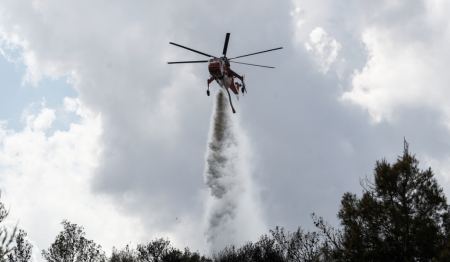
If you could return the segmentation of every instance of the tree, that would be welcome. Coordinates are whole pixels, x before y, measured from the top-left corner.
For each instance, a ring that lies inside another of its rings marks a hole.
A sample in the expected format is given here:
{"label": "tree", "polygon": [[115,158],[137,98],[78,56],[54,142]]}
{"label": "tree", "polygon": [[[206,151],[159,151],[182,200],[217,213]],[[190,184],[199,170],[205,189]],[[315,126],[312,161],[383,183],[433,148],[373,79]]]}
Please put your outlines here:
{"label": "tree", "polygon": [[45,259],[50,262],[103,262],[107,260],[102,250],[100,245],[98,245],[91,240],[86,239],[83,228],[75,224],[72,224],[67,221],[63,221],[62,224],[64,228],[63,231],[58,234],[54,243],[53,242],[48,250],[43,250],[42,254]]}
{"label": "tree", "polygon": [[148,243],[144,245],[140,244],[137,248],[138,252],[138,256],[141,261],[155,262],[159,262],[162,261],[163,257],[167,255],[171,250],[172,249],[170,246],[170,242],[171,241],[160,238],[162,239],[157,239]]}
{"label": "tree", "polygon": [[138,260],[137,254],[135,250],[132,249],[127,245],[124,249],[119,251],[115,249],[113,249],[112,255],[109,261],[112,262],[137,262]]}
{"label": "tree", "polygon": [[202,256],[201,256],[196,252],[192,252],[186,247],[183,252],[171,246],[170,241],[161,238],[152,241],[144,245],[141,244],[137,246],[138,257],[138,261],[147,262],[208,262],[212,261]]}
{"label": "tree", "polygon": [[280,254],[281,254],[285,261],[319,261],[322,253],[321,246],[322,237],[316,232],[304,232],[300,227],[294,232],[290,232],[286,231],[281,227],[276,227],[275,229],[270,231],[272,236],[275,241]]}
{"label": "tree", "polygon": [[2,202],[0,202],[0,262],[3,262],[7,260],[5,260],[7,255],[11,252],[11,247],[10,247],[13,242],[14,241],[17,228],[15,226],[11,233],[6,226],[2,225],[2,224],[8,215],[8,212]]}
{"label": "tree", "polygon": [[214,262],[244,262],[248,261],[275,262],[281,262],[286,261],[283,256],[282,251],[278,245],[276,240],[270,236],[262,235],[258,241],[254,243],[250,242],[246,243],[241,247],[237,249],[233,246],[227,247],[218,253],[214,255]]}
{"label": "tree", "polygon": [[313,212],[312,216],[313,222],[317,229],[316,231],[305,231],[299,227],[295,232],[290,232],[281,227],[277,227],[273,230],[271,230],[271,236],[275,241],[276,244],[275,249],[280,254],[281,254],[285,261],[317,262],[322,261],[337,261],[337,255],[342,245],[342,235],[341,231],[334,228],[327,224],[322,217],[317,217]]}
{"label": "tree", "polygon": [[32,251],[32,247],[31,243],[26,240],[27,233],[23,230],[19,230],[18,233],[15,238],[15,245],[12,249],[10,253],[8,255],[8,262],[27,262],[31,260]]}
{"label": "tree", "polygon": [[448,256],[449,226],[449,209],[442,189],[438,184],[431,169],[420,170],[418,166],[418,160],[409,153],[408,146],[405,140],[404,151],[394,164],[390,164],[385,160],[377,161],[374,173],[374,182],[366,181],[361,198],[354,194],[346,193],[342,197],[340,210],[338,216],[343,227],[342,232],[342,246],[338,253],[341,260],[350,261],[426,261],[437,260],[450,261]]}

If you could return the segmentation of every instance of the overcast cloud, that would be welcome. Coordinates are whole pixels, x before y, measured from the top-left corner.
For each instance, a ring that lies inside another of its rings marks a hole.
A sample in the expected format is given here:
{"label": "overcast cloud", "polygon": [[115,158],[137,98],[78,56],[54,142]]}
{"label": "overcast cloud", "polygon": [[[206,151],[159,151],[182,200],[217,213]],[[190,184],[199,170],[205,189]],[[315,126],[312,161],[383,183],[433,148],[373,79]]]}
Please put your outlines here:
{"label": "overcast cloud", "polygon": [[[38,248],[47,248],[60,228],[59,222],[65,218],[85,226],[88,235],[108,249],[164,236],[168,237],[178,245],[202,250],[206,248],[204,229],[208,190],[203,177],[209,127],[214,99],[205,95],[207,73],[205,65],[167,65],[166,61],[205,58],[167,44],[172,41],[212,54],[220,55],[226,31],[231,33],[229,57],[284,45],[284,50],[246,58],[241,61],[277,66],[274,70],[233,65],[234,70],[245,75],[249,93],[237,103],[237,118],[248,139],[254,188],[260,202],[266,229],[279,225],[292,229],[298,226],[311,227],[310,213],[315,212],[334,224],[341,196],[345,191],[360,192],[359,180],[370,175],[376,160],[382,158],[393,160],[402,150],[403,137],[407,138],[424,167],[432,165],[448,195],[450,164],[449,144],[450,130],[449,74],[450,4],[446,0],[350,1],[315,0],[281,1],[163,1],[117,1],[1,0],[0,5],[0,48],[3,59],[26,66],[24,86],[40,89],[44,79],[65,79],[78,95],[74,98],[61,98],[61,108],[50,108],[41,100],[23,112],[23,129],[13,129],[4,121],[0,126],[0,184],[5,202],[11,207],[11,214],[27,232]],[[68,128],[61,128],[54,124],[62,119],[69,122]]]}

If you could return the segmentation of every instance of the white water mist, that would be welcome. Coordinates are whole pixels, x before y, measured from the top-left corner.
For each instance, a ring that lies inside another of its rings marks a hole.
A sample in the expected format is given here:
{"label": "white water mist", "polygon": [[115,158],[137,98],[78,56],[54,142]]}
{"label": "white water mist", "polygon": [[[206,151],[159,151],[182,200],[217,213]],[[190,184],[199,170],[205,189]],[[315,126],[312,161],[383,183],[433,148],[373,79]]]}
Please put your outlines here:
{"label": "white water mist", "polygon": [[211,252],[214,253],[230,245],[239,245],[247,241],[253,240],[262,234],[266,229],[261,214],[251,177],[252,170],[250,149],[247,138],[239,126],[236,116],[232,114],[226,97],[223,92],[219,92],[217,98],[211,121],[208,146],[206,155],[205,180],[210,192],[207,205],[206,222],[206,236]]}

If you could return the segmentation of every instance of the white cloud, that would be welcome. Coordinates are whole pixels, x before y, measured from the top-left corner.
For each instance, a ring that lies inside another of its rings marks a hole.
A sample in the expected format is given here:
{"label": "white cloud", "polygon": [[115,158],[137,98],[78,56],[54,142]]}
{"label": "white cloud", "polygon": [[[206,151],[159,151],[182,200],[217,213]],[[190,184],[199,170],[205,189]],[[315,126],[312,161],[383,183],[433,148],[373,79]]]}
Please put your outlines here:
{"label": "white cloud", "polygon": [[405,110],[414,109],[424,109],[438,112],[443,122],[450,127],[450,106],[446,98],[450,95],[448,85],[450,78],[447,72],[447,66],[450,62],[450,56],[448,50],[448,43],[450,39],[450,19],[448,15],[449,6],[448,1],[432,0],[434,1],[418,1],[410,5],[408,1],[380,2],[380,7],[370,9],[363,21],[360,33],[356,30],[366,48],[367,56],[366,62],[362,69],[355,69],[351,77],[350,89],[342,95],[343,101],[355,104],[368,111],[371,118],[374,122],[387,121],[395,121]]}
{"label": "white cloud", "polygon": [[[130,224],[134,221],[133,216],[140,217],[145,229],[135,228],[136,235],[146,233],[146,240],[156,237],[171,236],[171,240],[180,245],[201,248],[203,235],[191,232],[200,229],[202,201],[199,197],[202,188],[201,171],[204,144],[197,141],[206,137],[206,124],[199,119],[208,119],[208,105],[205,94],[206,84],[195,74],[192,66],[174,67],[167,66],[165,60],[175,47],[167,45],[171,23],[166,14],[170,12],[180,12],[178,6],[169,8],[166,4],[143,1],[128,5],[121,2],[100,1],[95,3],[87,0],[63,3],[59,1],[10,1],[0,3],[0,42],[2,49],[8,55],[12,49],[19,51],[19,61],[26,66],[25,81],[38,86],[45,77],[54,78],[67,77],[80,96],[76,99],[64,99],[64,110],[75,113],[83,119],[92,119],[87,110],[103,117],[97,119],[103,128],[101,134],[84,137],[95,137],[96,141],[86,141],[85,145],[71,145],[81,138],[71,138],[60,148],[58,143],[58,157],[41,161],[51,166],[68,165],[74,169],[82,169],[86,176],[67,176],[55,179],[55,183],[66,187],[79,181],[82,190],[54,191],[49,198],[61,193],[64,197],[71,193],[71,214],[89,208],[100,200],[103,192],[115,200],[114,207],[130,214]],[[31,136],[42,144],[36,144],[38,153],[37,158],[48,157],[47,147],[49,143],[56,143],[82,127],[73,123],[67,132],[57,131],[48,137],[38,130],[51,130],[51,115],[45,111],[38,120],[38,114],[27,115],[30,119],[29,131],[20,132]],[[48,243],[49,236],[54,236],[55,232],[41,232],[39,243]],[[82,219],[80,223],[90,228],[97,228],[96,220]],[[73,154],[81,154],[90,159],[91,163],[78,163],[86,158],[72,159]],[[34,173],[24,173],[23,180],[36,182]],[[99,230],[94,239],[110,238],[109,234]],[[123,235],[121,241],[137,241],[134,235]],[[51,221],[54,228],[59,226],[60,217]],[[18,173],[23,168],[24,162],[16,162]],[[204,124],[205,134],[197,132]],[[18,182],[10,182],[12,187],[19,186]],[[120,247],[124,242],[118,241],[114,243]],[[20,181],[18,175],[10,180]],[[54,217],[54,213],[48,213],[48,218]],[[97,193],[86,194],[91,189]],[[81,164],[90,164],[88,169]],[[22,151],[28,146],[25,142]],[[54,185],[47,186],[51,188],[58,188]],[[21,196],[16,194],[9,199]]]}
{"label": "white cloud", "polygon": [[423,98],[421,91],[428,87],[425,84],[428,66],[423,59],[425,58],[423,54],[413,46],[395,42],[391,37],[388,31],[372,28],[367,30],[363,35],[363,42],[367,46],[368,54],[368,59],[367,63],[361,71],[355,71],[352,81],[352,89],[343,95],[343,99],[357,104],[367,109],[374,120],[378,122],[384,118],[391,119],[395,110],[399,107],[408,105],[412,106],[416,101],[420,103]]}
{"label": "white cloud", "polygon": [[293,11],[290,12],[290,15],[293,21],[294,33],[294,38],[296,41],[297,42],[302,42],[302,35],[301,33],[303,29],[303,25],[305,24],[304,11],[302,8],[294,3],[294,7]]}
{"label": "white cloud", "polygon": [[312,54],[319,67],[321,72],[327,73],[330,68],[337,58],[339,52],[341,48],[341,44],[337,40],[330,36],[322,27],[317,27],[313,30],[312,30],[309,36],[309,40],[304,44],[306,50]]}
{"label": "white cloud", "polygon": [[38,115],[28,115],[25,127],[20,131],[8,130],[5,125],[0,126],[0,178],[3,201],[10,207],[10,221],[18,221],[20,227],[26,230],[33,243],[37,245],[36,250],[47,248],[61,228],[60,222],[64,219],[68,219],[72,222],[85,226],[88,236],[104,246],[109,251],[113,245],[124,245],[131,240],[138,240],[143,232],[141,223],[138,218],[121,213],[113,201],[105,196],[93,193],[90,186],[101,151],[100,137],[102,132],[100,115],[91,113],[79,103],[67,97],[65,101],[72,104],[72,109],[85,114],[77,114],[80,118],[80,123],[72,123],[67,131],[56,130],[52,135],[42,132],[52,127],[55,116],[54,109],[42,107]]}
{"label": "white cloud", "polygon": [[[205,198],[202,178],[203,158],[211,101],[205,94],[207,69],[201,65],[167,66],[168,59],[201,59],[196,54],[167,45],[171,40],[208,52],[220,53],[224,32],[232,32],[230,54],[241,54],[292,41],[298,53],[287,47],[280,52],[261,56],[261,64],[271,64],[273,57],[282,59],[272,64],[279,68],[269,74],[253,69],[238,71],[248,74],[247,84],[255,90],[241,101],[243,124],[252,141],[257,141],[258,155],[261,159],[258,175],[268,189],[263,204],[271,224],[298,226],[299,221],[309,221],[308,211],[315,207],[327,212],[336,206],[336,196],[343,190],[349,190],[349,175],[356,180],[367,169],[349,168],[343,155],[352,155],[352,149],[366,154],[355,154],[354,162],[367,163],[369,157],[386,149],[377,142],[386,140],[378,137],[349,109],[336,102],[341,90],[332,93],[329,89],[345,83],[329,83],[331,78],[310,74],[312,68],[305,54],[316,58],[320,69],[338,67],[341,58],[345,58],[349,68],[338,81],[346,78],[356,68],[353,89],[347,99],[370,111],[375,120],[394,116],[399,109],[415,105],[416,97],[404,99],[401,94],[392,96],[388,87],[397,79],[407,82],[407,76],[393,76],[384,83],[378,74],[390,66],[390,54],[398,69],[408,68],[403,61],[417,65],[424,57],[434,68],[424,72],[409,70],[443,87],[446,80],[432,72],[432,78],[426,75],[435,69],[440,72],[446,62],[435,62],[446,58],[441,54],[448,39],[432,38],[433,45],[416,46],[414,41],[404,40],[403,24],[419,9],[408,1],[387,4],[392,1],[353,1],[344,3],[331,0],[274,2],[269,0],[230,4],[227,16],[217,20],[214,10],[222,7],[223,3],[204,4],[200,1],[172,4],[168,1],[135,1],[131,4],[123,1],[0,0],[0,33],[1,51],[8,56],[16,53],[27,68],[26,81],[39,85],[42,78],[67,76],[80,97],[64,101],[65,110],[78,113],[82,119],[91,119],[84,109],[101,115],[102,134],[93,136],[81,135],[82,130],[97,129],[86,120],[72,124],[67,131],[53,131],[49,112],[40,127],[50,126],[44,133],[30,128],[16,133],[0,127],[0,137],[33,136],[20,151],[24,159],[8,150],[8,158],[24,160],[14,162],[16,173],[27,174],[13,176],[18,182],[8,182],[20,191],[22,184],[42,185],[45,189],[37,193],[48,197],[44,202],[53,207],[49,193],[54,187],[39,174],[47,170],[62,172],[59,168],[66,165],[86,175],[81,177],[69,172],[67,178],[55,180],[56,185],[67,185],[67,191],[55,190],[73,209],[63,212],[74,214],[86,209],[90,213],[98,203],[105,203],[99,210],[108,216],[116,208],[128,214],[119,224],[142,223],[147,239],[159,236],[168,236],[180,246],[201,247],[204,236],[199,232]],[[50,213],[20,212],[22,223],[34,223],[35,216],[51,220],[47,232],[32,233],[43,246],[57,233],[60,218]],[[92,238],[101,242],[109,238],[97,221],[79,214],[81,223],[90,231],[98,229]],[[436,20],[428,20],[438,32],[448,32],[443,25],[448,16],[439,14],[442,2],[433,0]],[[10,196],[12,211],[19,203],[21,211],[39,204],[30,200],[30,194]],[[376,57],[369,57],[366,66],[360,38],[366,32],[365,44]],[[33,160],[36,171],[25,169],[34,155],[52,168]],[[406,28],[418,37],[423,33],[416,25],[428,25],[420,22]],[[292,86],[288,92],[273,92],[281,82]],[[441,100],[433,101],[438,105],[446,96],[442,88],[432,89]],[[342,137],[349,141],[350,148],[333,141],[342,141]],[[131,233],[121,238],[125,241],[136,239]],[[370,96],[360,93],[359,89],[368,88]],[[110,208],[108,199],[104,194],[113,198],[114,206]],[[48,150],[50,141],[57,150]],[[305,49],[305,42],[310,45],[310,54]],[[96,152],[93,145],[100,145],[101,151]],[[85,145],[78,148],[78,138]],[[58,109],[53,124],[58,122]],[[337,173],[331,180],[329,173]],[[313,203],[303,199],[317,199]],[[327,165],[321,165],[325,158]],[[283,61],[284,67],[277,66]]]}
{"label": "white cloud", "polygon": [[31,115],[27,116],[27,127],[29,127],[34,131],[44,131],[51,127],[52,124],[55,119],[55,110],[54,110],[47,108],[43,108],[39,114],[35,116],[36,115]]}
{"label": "white cloud", "polygon": [[[429,39],[412,38],[408,35],[403,34],[400,30],[396,30],[379,26],[374,26],[365,30],[362,37],[363,41],[367,48],[368,56],[367,62],[362,70],[356,70],[352,78],[352,88],[342,96],[343,100],[354,103],[368,110],[375,123],[384,120],[393,120],[402,110],[410,108],[426,108],[440,112],[447,122],[450,118],[450,112],[447,98],[450,93],[448,86],[449,78],[446,65],[450,62],[450,57],[448,53],[446,43],[449,38],[439,32],[432,35],[433,41]],[[428,34],[423,36],[430,37]]]}

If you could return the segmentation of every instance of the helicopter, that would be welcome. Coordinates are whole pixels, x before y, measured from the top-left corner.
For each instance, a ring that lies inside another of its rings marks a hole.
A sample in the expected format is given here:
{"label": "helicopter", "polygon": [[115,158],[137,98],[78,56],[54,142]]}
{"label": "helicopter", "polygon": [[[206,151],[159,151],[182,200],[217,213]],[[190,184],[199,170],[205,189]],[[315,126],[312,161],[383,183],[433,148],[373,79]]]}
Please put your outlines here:
{"label": "helicopter", "polygon": [[[228,44],[230,37],[230,33],[226,33],[225,41],[223,48],[222,57],[218,57],[193,49],[170,41],[169,44],[197,53],[211,58],[207,60],[202,60],[180,61],[168,62],[168,64],[204,63],[209,63],[208,68],[210,75],[209,79],[207,79],[207,88],[206,92],[208,97],[210,94],[210,84],[215,80],[219,85],[221,87],[226,90],[231,108],[233,113],[237,111],[234,109],[229,89],[239,98],[239,91],[243,95],[247,92],[244,80],[244,75],[240,75],[231,69],[229,62],[239,64],[267,68],[275,68],[275,67],[242,62],[232,60],[236,59],[282,49],[284,47],[279,47],[257,52],[251,53],[230,58],[227,57]],[[237,78],[240,82],[234,82]]]}

